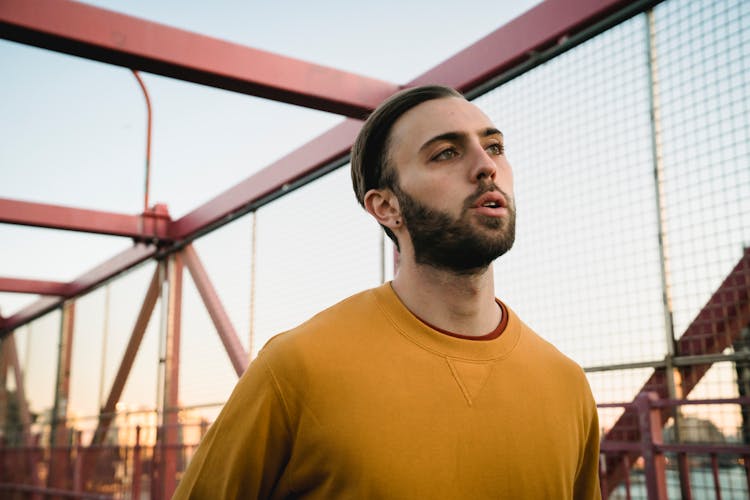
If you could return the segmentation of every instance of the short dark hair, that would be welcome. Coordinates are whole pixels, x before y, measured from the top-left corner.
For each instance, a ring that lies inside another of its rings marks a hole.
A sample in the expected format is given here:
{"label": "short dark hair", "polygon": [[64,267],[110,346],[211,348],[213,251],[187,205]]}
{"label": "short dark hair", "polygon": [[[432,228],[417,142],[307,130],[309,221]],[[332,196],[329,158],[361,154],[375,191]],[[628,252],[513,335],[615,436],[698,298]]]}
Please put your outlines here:
{"label": "short dark hair", "polygon": [[[371,189],[392,188],[397,181],[396,172],[390,163],[389,153],[390,133],[395,122],[406,112],[424,102],[437,99],[453,97],[464,98],[461,94],[453,88],[437,85],[426,85],[403,90],[389,97],[370,114],[353,144],[351,155],[351,173],[354,191],[360,204],[364,207],[365,194]],[[398,247],[398,242],[390,229],[383,227],[384,231]]]}

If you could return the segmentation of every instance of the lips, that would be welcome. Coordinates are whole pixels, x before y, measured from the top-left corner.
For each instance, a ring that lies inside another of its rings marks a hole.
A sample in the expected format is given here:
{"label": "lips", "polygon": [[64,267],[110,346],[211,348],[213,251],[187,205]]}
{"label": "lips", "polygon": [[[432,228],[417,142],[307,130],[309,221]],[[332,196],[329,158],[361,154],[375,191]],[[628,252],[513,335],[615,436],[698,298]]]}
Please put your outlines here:
{"label": "lips", "polygon": [[479,208],[483,207],[488,208],[507,208],[507,203],[503,195],[496,191],[493,191],[482,194],[474,203],[472,208]]}
{"label": "lips", "polygon": [[479,196],[471,206],[477,213],[493,217],[499,217],[507,214],[508,204],[504,196],[499,191],[490,191]]}

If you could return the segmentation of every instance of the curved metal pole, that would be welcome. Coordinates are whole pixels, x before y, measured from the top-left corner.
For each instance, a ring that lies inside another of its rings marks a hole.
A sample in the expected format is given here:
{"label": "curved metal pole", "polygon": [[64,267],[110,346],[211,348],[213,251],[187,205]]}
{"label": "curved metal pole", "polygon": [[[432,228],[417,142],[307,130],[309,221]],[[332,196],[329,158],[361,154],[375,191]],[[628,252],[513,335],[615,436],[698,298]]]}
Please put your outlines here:
{"label": "curved metal pole", "polygon": [[148,211],[149,207],[150,177],[151,138],[152,124],[152,111],[150,99],[147,89],[142,79],[137,71],[131,69],[139,84],[143,92],[146,101],[147,111],[147,137],[146,160],[145,186],[144,201],[144,207],[143,209],[144,213]]}

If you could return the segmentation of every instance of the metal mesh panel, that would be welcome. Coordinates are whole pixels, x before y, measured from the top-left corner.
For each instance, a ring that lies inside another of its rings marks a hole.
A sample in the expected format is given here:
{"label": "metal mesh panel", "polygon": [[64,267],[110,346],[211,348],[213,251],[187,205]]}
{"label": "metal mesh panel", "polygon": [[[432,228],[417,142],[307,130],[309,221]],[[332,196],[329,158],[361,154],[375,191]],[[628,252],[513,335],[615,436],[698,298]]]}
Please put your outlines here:
{"label": "metal mesh panel", "polygon": [[60,311],[54,311],[31,323],[24,329],[15,333],[19,359],[24,375],[25,391],[31,413],[39,415],[39,421],[49,422],[50,414],[54,399],[57,359],[57,345],[59,341],[60,325]]}
{"label": "metal mesh panel", "polygon": [[663,142],[665,221],[668,234],[668,252],[675,332],[678,337],[742,256],[743,247],[750,246],[750,161],[748,153],[750,134],[750,77],[747,70],[750,65],[750,4],[741,1],[693,2],[671,2],[659,5],[655,11],[657,24],[656,35]]}
{"label": "metal mesh panel", "polygon": [[[103,377],[101,361],[104,338],[104,325],[106,290],[102,289],[76,300],[76,319],[74,327],[72,355],[72,365],[70,385],[70,397],[68,403],[68,415],[72,418],[96,415],[103,404],[100,398],[100,394],[106,394],[108,389],[103,388]],[[91,429],[91,425],[87,425],[87,430]],[[97,423],[93,420],[93,427]]]}
{"label": "metal mesh panel", "polygon": [[659,268],[658,236],[649,115],[649,96],[647,72],[646,27],[641,16],[620,25],[503,86],[477,101],[505,133],[509,159],[515,170],[518,219],[517,244],[496,266],[497,293],[534,329],[584,366],[649,360],[662,357],[665,352],[664,329]]}
{"label": "metal mesh panel", "polygon": [[[112,385],[133,329],[136,318],[140,310],[151,278],[156,269],[156,265],[150,264],[141,267],[111,284],[110,335],[106,350],[104,394],[106,396]],[[162,312],[159,301],[157,301],[134,362],[130,376],[124,388],[121,403],[121,410],[151,408],[155,407],[158,381],[157,377],[159,333]]]}
{"label": "metal mesh panel", "polygon": [[258,211],[257,288],[256,296],[255,351],[272,336],[297,325],[319,311],[358,291],[377,285],[380,281],[381,255],[379,226],[358,205],[352,192],[349,168],[341,168],[333,173],[280,199]]}
{"label": "metal mesh panel", "polygon": [[[750,242],[750,161],[748,153],[750,90],[750,3],[737,1],[683,2],[672,0],[659,4],[652,13],[641,14],[490,92],[476,100],[506,134],[508,156],[515,169],[519,227],[516,247],[496,265],[497,292],[537,331],[590,370],[589,377],[597,402],[628,402],[647,385],[663,397],[732,398],[749,394],[747,362],[689,361],[677,371],[639,367],[647,364],[659,365],[664,356],[711,355],[746,352],[749,333],[737,320],[747,285],[741,275]],[[679,438],[675,437],[673,417],[664,429],[665,438],[682,443],[741,443],[746,439],[747,411],[738,404],[679,405]],[[693,492],[699,498],[720,490],[724,496],[743,498],[748,494],[740,455],[693,452],[686,460]],[[617,423],[625,409],[610,406],[599,409],[603,432],[615,427],[627,435],[631,421]],[[680,480],[673,454],[665,477],[670,496],[680,496]],[[633,498],[645,498],[643,476],[633,471],[630,476]],[[623,484],[613,490],[613,499],[624,493]]]}

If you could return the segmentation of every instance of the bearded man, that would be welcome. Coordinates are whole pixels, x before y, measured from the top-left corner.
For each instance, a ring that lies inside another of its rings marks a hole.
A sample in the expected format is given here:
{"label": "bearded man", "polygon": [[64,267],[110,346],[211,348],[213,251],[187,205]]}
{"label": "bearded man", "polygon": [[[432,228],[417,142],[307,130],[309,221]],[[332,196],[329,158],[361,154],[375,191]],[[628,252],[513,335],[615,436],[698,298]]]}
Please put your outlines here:
{"label": "bearded man", "polygon": [[583,370],[527,327],[495,294],[492,262],[511,248],[516,230],[512,170],[505,156],[503,136],[484,113],[454,90],[437,85],[408,89],[390,98],[370,115],[351,150],[352,179],[357,198],[399,248],[399,268],[393,281],[350,297],[269,341],[242,377],[224,409],[203,440],[177,490],[175,498],[438,499],[601,499],[598,481],[599,433],[596,407]]}

